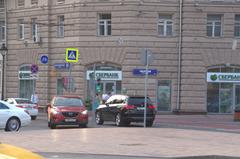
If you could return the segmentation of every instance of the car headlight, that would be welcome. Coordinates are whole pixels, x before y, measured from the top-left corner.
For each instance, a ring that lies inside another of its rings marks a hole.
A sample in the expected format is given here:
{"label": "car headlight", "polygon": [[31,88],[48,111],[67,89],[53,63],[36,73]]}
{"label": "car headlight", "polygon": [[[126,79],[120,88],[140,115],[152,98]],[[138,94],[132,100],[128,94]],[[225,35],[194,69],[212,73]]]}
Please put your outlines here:
{"label": "car headlight", "polygon": [[83,110],[85,111],[81,112],[81,114],[86,115],[88,114],[88,111],[87,110]]}
{"label": "car headlight", "polygon": [[52,109],[51,113],[52,111],[52,114],[57,115],[55,114],[60,114],[60,112],[56,109]]}

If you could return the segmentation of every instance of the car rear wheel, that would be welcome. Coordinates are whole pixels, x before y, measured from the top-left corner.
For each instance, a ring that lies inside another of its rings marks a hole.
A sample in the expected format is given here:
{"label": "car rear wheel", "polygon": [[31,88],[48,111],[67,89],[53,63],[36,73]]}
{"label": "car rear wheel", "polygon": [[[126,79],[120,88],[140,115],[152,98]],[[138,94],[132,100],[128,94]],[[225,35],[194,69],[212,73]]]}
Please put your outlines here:
{"label": "car rear wheel", "polygon": [[5,130],[8,131],[18,131],[21,125],[19,119],[15,118],[10,118],[7,122]]}
{"label": "car rear wheel", "polygon": [[147,122],[146,123],[147,128],[148,127],[152,127],[153,123],[153,121],[149,121]]}
{"label": "car rear wheel", "polygon": [[122,120],[121,114],[119,112],[116,116],[115,121],[116,126],[122,126],[124,124]]}
{"label": "car rear wheel", "polygon": [[31,120],[36,120],[37,116],[31,116]]}
{"label": "car rear wheel", "polygon": [[102,125],[104,122],[102,118],[102,116],[100,112],[97,112],[95,118],[96,124],[98,125]]}

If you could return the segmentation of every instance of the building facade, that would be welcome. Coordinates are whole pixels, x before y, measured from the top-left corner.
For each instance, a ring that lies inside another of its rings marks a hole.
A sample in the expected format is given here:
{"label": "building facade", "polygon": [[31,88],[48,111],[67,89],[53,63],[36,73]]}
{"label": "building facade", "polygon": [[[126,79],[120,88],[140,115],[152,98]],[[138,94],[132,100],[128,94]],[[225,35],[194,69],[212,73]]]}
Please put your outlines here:
{"label": "building facade", "polygon": [[[142,61],[144,49],[148,50],[152,59],[149,64],[149,69],[158,71],[158,75],[149,75],[148,82],[148,94],[157,107],[158,111],[177,112],[222,113],[232,113],[234,109],[240,102],[240,56],[238,42],[240,34],[240,1],[235,0],[102,0],[14,0],[8,0],[6,5],[6,39],[8,50],[6,58],[6,82],[5,97],[30,97],[34,90],[40,95],[40,105],[46,105],[52,96],[59,94],[77,94],[86,99],[92,96],[94,88],[94,82],[97,82],[96,92],[101,93],[122,93],[144,95],[144,86],[145,80],[144,76],[134,73],[145,68]],[[78,62],[68,64],[66,60],[66,51],[69,47],[79,50]],[[91,76],[94,71],[96,75],[96,80]]]}

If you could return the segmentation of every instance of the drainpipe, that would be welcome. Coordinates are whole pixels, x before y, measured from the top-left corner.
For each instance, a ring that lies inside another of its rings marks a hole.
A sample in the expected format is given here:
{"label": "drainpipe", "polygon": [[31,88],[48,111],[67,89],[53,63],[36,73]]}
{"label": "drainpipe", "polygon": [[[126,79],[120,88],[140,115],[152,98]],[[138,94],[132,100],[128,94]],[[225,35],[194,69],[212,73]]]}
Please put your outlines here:
{"label": "drainpipe", "polygon": [[179,0],[179,33],[178,48],[178,70],[177,75],[178,73],[177,82],[177,111],[181,110],[180,100],[181,84],[181,66],[182,50],[182,14],[183,4],[183,0]]}
{"label": "drainpipe", "polygon": [[[7,82],[6,78],[7,70],[6,72],[7,67],[6,67],[8,55],[8,51],[7,51],[5,56],[3,56],[4,60],[3,58],[3,66],[4,64],[3,68],[4,70],[2,71],[6,73],[5,74],[3,78],[3,81],[1,81],[5,84],[3,85],[2,85],[4,92],[1,93],[4,94],[6,97],[6,84],[7,84],[6,80]],[[8,29],[7,24],[7,0],[4,0],[4,10],[5,16],[4,14],[5,22],[5,47],[8,48],[8,31],[7,27]],[[3,82],[4,81],[6,82]]]}

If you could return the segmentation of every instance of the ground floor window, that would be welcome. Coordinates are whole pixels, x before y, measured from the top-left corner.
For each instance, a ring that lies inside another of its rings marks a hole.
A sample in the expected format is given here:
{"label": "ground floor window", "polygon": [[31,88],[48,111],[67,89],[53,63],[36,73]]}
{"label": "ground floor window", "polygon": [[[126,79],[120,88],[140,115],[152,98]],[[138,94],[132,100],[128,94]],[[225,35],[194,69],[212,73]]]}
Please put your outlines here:
{"label": "ground floor window", "polygon": [[239,105],[240,105],[240,69],[238,68],[224,67],[219,67],[221,68],[217,68],[209,69],[207,75],[207,112],[212,113],[233,113],[234,108]]}
{"label": "ground floor window", "polygon": [[20,67],[19,74],[19,97],[22,98],[26,98],[31,99],[31,96],[36,89],[36,79],[32,74],[30,70],[31,70],[31,66],[29,65],[25,66]]}
{"label": "ground floor window", "polygon": [[160,111],[170,111],[171,109],[171,81],[169,80],[160,80],[159,82],[158,80],[157,95],[157,110]]}
{"label": "ground floor window", "polygon": [[62,78],[58,78],[57,81],[57,95],[63,95],[64,89],[64,79]]}

